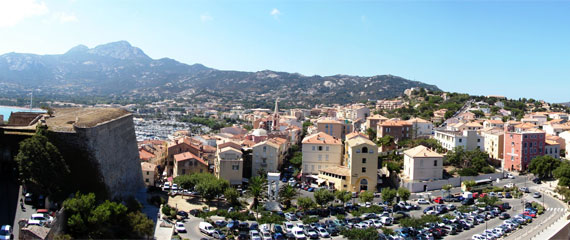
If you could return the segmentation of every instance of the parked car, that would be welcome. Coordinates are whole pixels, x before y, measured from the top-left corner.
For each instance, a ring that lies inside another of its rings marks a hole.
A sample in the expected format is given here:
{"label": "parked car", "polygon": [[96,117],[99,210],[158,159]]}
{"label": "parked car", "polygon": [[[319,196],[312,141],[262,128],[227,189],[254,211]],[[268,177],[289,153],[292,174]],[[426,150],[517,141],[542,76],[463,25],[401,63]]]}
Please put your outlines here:
{"label": "parked car", "polygon": [[214,231],[212,235],[213,238],[218,239],[225,239],[226,237],[224,233],[223,235],[223,232],[217,229],[215,230]]}
{"label": "parked car", "polygon": [[434,199],[433,202],[439,204],[443,204],[444,202],[444,201],[442,197],[438,197]]}
{"label": "parked car", "polygon": [[0,229],[0,239],[3,240],[9,240],[13,239],[12,227],[9,225],[3,225]]}
{"label": "parked car", "polygon": [[261,240],[261,236],[257,230],[250,230],[249,233],[250,240]]}
{"label": "parked car", "polygon": [[536,184],[540,184],[541,183],[541,179],[539,178],[534,178],[532,181]]}
{"label": "parked car", "polygon": [[175,225],[175,231],[178,233],[186,233],[186,229],[183,223],[181,222],[176,222]]}
{"label": "parked car", "polygon": [[199,224],[199,228],[200,232],[201,232],[207,235],[211,236],[214,232],[215,229],[214,228],[210,223],[204,222],[200,222]]}
{"label": "parked car", "polygon": [[512,179],[516,178],[515,177],[512,173],[507,173],[507,178]]}
{"label": "parked car", "polygon": [[533,195],[534,198],[541,198],[542,194],[541,196],[541,193],[537,192],[534,192]]}
{"label": "parked car", "polygon": [[526,193],[530,193],[530,191],[528,187],[521,187],[518,189],[522,192]]}
{"label": "parked car", "polygon": [[324,228],[320,227],[316,229],[317,232],[319,237],[324,238],[328,238],[330,237],[330,233]]}
{"label": "parked car", "polygon": [[305,240],[306,238],[305,233],[304,235],[303,229],[298,227],[293,227],[295,228],[292,228],[291,232],[296,240]]}
{"label": "parked car", "polygon": [[419,198],[417,201],[418,204],[429,204],[429,203],[426,199],[422,198]]}

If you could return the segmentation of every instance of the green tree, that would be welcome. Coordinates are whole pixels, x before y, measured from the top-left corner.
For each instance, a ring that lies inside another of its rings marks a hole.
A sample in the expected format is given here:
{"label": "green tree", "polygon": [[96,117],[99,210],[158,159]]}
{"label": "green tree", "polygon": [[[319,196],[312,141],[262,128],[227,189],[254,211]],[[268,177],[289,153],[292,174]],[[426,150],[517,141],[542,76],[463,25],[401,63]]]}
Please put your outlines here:
{"label": "green tree", "polygon": [[400,198],[404,201],[407,201],[409,198],[411,194],[409,190],[407,188],[401,187],[399,189],[398,187],[397,193]]}
{"label": "green tree", "polygon": [[529,170],[534,174],[540,178],[547,178],[552,177],[552,172],[561,165],[561,161],[553,157],[548,155],[543,155],[545,156],[538,156],[532,159],[530,164],[529,166]]}
{"label": "green tree", "polygon": [[179,186],[184,189],[193,189],[196,183],[196,177],[193,175],[179,175],[173,179],[173,182],[177,184]]}
{"label": "green tree", "polygon": [[386,227],[382,227],[381,229],[383,234],[387,235],[386,236],[390,235],[394,235],[396,233],[391,229]]}
{"label": "green tree", "polygon": [[227,201],[233,206],[239,206],[241,205],[239,199],[239,193],[235,188],[229,187],[224,191],[224,195]]}
{"label": "green tree", "polygon": [[314,192],[314,195],[315,201],[318,205],[322,207],[326,205],[333,200],[334,200],[334,194],[328,190],[323,188],[321,188]]}
{"label": "green tree", "polygon": [[466,180],[468,181],[463,181],[464,186],[465,186],[467,191],[470,191],[472,187],[476,185],[476,182],[473,180]]}
{"label": "green tree", "polygon": [[250,179],[248,188],[250,197],[253,197],[253,205],[252,205],[255,209],[258,205],[260,200],[265,199],[266,197],[266,179],[260,176],[255,176]]}
{"label": "green tree", "polygon": [[280,188],[278,195],[279,197],[279,201],[287,207],[285,208],[290,208],[291,204],[291,201],[296,198],[298,194],[297,190],[293,187],[289,185],[286,185]]}
{"label": "green tree", "polygon": [[360,195],[358,196],[361,202],[365,203],[368,202],[372,202],[374,196],[373,192],[369,191],[365,191],[358,194]]}
{"label": "green tree", "polygon": [[195,186],[195,190],[207,201],[209,202],[211,201],[223,193],[228,186],[229,188],[229,183],[228,181],[223,179],[219,179],[214,176],[210,174],[207,175],[211,175],[210,176],[203,179]]}
{"label": "green tree", "polygon": [[445,184],[447,185],[443,185],[442,188],[442,189],[446,191],[449,196],[450,194],[450,190],[452,189],[452,185],[450,184]]}
{"label": "green tree", "polygon": [[343,203],[343,205],[347,202],[351,200],[352,198],[352,193],[346,190],[338,190],[340,191],[336,191],[335,194],[336,199],[337,199]]}
{"label": "green tree", "polygon": [[154,231],[154,222],[141,212],[137,211],[138,212],[131,212],[127,214],[127,217],[131,232],[135,235],[138,236],[142,236],[145,238],[150,237],[153,235]]}
{"label": "green tree", "polygon": [[559,180],[558,185],[563,186],[570,187],[570,163],[567,161],[563,161],[558,168],[556,168],[553,172],[554,177],[558,180]]}
{"label": "green tree", "polygon": [[299,197],[297,200],[297,204],[301,209],[305,210],[313,208],[317,205],[316,204],[313,200],[312,198],[308,197]]}
{"label": "green tree", "polygon": [[350,240],[377,240],[379,235],[376,229],[374,228],[368,228],[362,229],[355,228],[351,229],[343,229],[340,234],[344,236],[346,238]]}
{"label": "green tree", "polygon": [[376,130],[372,129],[373,128],[368,128],[366,131],[367,134],[369,138],[370,139],[374,141],[376,139],[377,135]]}
{"label": "green tree", "polygon": [[387,188],[383,188],[381,194],[381,196],[383,200],[388,202],[391,205],[393,201],[396,196],[397,192],[395,189]]}
{"label": "green tree", "polygon": [[292,155],[294,156],[288,161],[296,168],[301,168],[302,164],[302,153],[300,152],[296,152]]}
{"label": "green tree", "polygon": [[35,185],[46,194],[56,201],[64,199],[66,194],[64,187],[69,185],[68,181],[70,174],[69,168],[60,153],[56,146],[49,142],[48,138],[38,133],[33,136],[20,142],[19,152],[14,159],[19,165],[20,178],[27,184]]}
{"label": "green tree", "polygon": [[422,226],[422,221],[421,223],[420,219],[412,217],[409,217],[401,219],[399,221],[400,226],[405,227],[409,227],[418,228]]}
{"label": "green tree", "polygon": [[394,143],[394,137],[390,135],[385,135],[377,140],[377,144],[381,147],[385,147],[390,146]]}

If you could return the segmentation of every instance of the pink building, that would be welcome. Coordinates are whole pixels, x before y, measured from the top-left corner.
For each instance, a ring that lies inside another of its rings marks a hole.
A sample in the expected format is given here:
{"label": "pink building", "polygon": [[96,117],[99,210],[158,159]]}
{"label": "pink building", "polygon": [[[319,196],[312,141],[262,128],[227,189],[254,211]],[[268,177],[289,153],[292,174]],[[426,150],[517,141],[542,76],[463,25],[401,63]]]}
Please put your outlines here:
{"label": "pink building", "polygon": [[506,132],[504,138],[504,168],[511,171],[514,170],[521,171],[525,171],[533,158],[537,156],[545,155],[545,134],[542,130],[535,129],[511,132]]}

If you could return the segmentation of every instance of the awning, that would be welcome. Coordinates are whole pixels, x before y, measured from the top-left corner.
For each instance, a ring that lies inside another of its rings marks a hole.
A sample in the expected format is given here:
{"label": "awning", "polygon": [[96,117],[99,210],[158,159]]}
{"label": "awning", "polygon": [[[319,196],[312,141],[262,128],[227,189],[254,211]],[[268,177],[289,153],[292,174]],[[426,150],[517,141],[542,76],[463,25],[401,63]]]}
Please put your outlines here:
{"label": "awning", "polygon": [[304,177],[308,178],[319,179],[318,176],[319,175],[307,175]]}
{"label": "awning", "polygon": [[323,179],[318,178],[317,180],[317,184],[319,184],[319,185],[323,183],[323,182],[327,182],[325,181],[327,180]]}

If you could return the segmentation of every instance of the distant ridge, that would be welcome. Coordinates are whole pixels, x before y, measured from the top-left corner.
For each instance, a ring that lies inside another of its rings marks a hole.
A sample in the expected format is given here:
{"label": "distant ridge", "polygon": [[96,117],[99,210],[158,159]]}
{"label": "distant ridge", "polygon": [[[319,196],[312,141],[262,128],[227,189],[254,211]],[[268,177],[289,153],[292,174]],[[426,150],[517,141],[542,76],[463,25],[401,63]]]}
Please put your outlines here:
{"label": "distant ridge", "polygon": [[256,72],[226,71],[209,68],[201,64],[188,65],[169,58],[153,59],[146,55],[142,49],[132,46],[128,41],[119,41],[101,45],[91,48],[81,45],[72,48],[64,54],[54,55],[42,55],[18,53],[8,53],[0,56],[0,94],[22,92],[37,88],[41,93],[59,96],[75,95],[86,96],[125,96],[132,97],[151,96],[159,98],[180,97],[198,99],[212,97],[250,102],[280,97],[284,102],[315,103],[342,103],[374,99],[391,98],[402,94],[405,89],[413,87],[421,87],[432,90],[440,90],[436,86],[391,75],[380,75],[367,77],[342,75],[324,76],[306,76],[296,73],[279,72],[266,70]]}

